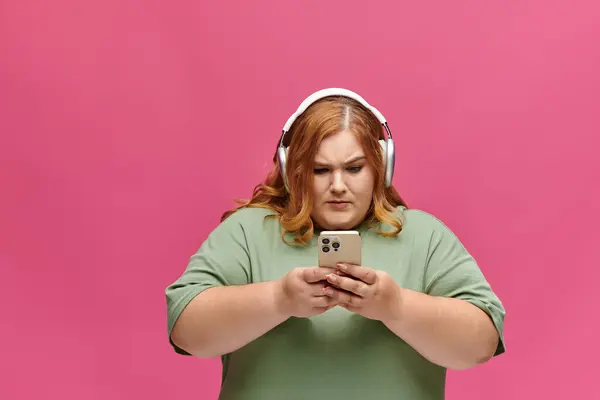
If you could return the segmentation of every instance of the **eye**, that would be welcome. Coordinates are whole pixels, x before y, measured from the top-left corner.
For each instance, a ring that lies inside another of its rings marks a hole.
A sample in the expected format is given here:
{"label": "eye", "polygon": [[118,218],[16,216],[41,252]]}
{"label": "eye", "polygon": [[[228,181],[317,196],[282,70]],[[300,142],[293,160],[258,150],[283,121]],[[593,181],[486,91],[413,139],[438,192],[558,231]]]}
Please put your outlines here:
{"label": "eye", "polygon": [[315,169],[314,170],[314,174],[318,175],[323,174],[329,171],[328,170],[327,168],[317,168]]}
{"label": "eye", "polygon": [[356,173],[360,172],[363,167],[364,166],[352,166],[354,167],[349,167],[347,170],[352,173]]}

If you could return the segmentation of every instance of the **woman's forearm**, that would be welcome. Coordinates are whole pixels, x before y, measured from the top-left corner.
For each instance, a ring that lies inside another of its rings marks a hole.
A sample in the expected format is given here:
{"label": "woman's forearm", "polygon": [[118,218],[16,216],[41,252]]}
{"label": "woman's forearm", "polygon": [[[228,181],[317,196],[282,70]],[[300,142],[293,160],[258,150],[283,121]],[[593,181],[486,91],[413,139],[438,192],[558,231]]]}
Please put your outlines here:
{"label": "woman's forearm", "polygon": [[498,345],[499,336],[489,316],[483,311],[474,305],[459,299],[433,296],[402,288],[402,303],[398,308],[398,312],[387,321],[382,321],[388,328],[431,362],[450,369],[467,369],[486,361],[492,357]]}
{"label": "woman's forearm", "polygon": [[276,301],[278,287],[275,281],[235,286],[215,287],[208,289],[196,296],[182,312],[174,327],[171,338],[176,345],[197,357],[206,358],[219,356],[235,351],[261,336],[289,318],[279,311]]}

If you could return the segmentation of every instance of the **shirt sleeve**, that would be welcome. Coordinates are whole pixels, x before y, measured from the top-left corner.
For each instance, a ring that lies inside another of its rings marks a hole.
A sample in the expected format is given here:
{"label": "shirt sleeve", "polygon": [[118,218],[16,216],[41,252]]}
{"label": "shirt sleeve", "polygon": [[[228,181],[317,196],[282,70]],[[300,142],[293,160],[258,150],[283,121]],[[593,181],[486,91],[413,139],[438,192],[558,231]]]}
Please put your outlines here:
{"label": "shirt sleeve", "polygon": [[190,259],[186,269],[180,277],[165,289],[167,307],[168,331],[169,342],[177,354],[189,355],[189,353],[175,345],[171,339],[171,334],[175,323],[184,309],[198,294],[211,287],[247,284],[251,282],[250,258],[244,229],[240,222],[232,215],[211,232],[199,249]]}
{"label": "shirt sleeve", "polygon": [[475,260],[452,231],[438,220],[432,233],[428,255],[426,274],[426,286],[425,293],[435,296],[458,298],[473,304],[485,312],[491,319],[499,335],[499,342],[494,357],[505,352],[504,335],[504,326],[505,310],[500,300],[495,294]]}

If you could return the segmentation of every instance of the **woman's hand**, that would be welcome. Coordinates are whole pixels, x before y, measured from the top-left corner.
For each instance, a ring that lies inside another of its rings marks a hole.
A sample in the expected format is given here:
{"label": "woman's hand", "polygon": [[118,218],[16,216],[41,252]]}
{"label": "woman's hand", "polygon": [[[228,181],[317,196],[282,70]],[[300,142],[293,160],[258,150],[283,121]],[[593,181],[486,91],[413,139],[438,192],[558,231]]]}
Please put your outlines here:
{"label": "woman's hand", "polygon": [[402,288],[395,283],[388,273],[362,266],[347,264],[339,264],[335,272],[327,275],[327,280],[331,285],[323,289],[326,295],[336,300],[343,307],[351,311],[373,320],[386,321],[398,319],[401,313],[402,299]]}
{"label": "woman's hand", "polygon": [[324,288],[328,286],[325,278],[336,271],[332,268],[320,267],[298,267],[290,271],[282,278],[276,282],[275,301],[278,309],[284,316],[289,317],[291,316],[301,318],[321,314],[339,304],[335,299],[326,295]]}

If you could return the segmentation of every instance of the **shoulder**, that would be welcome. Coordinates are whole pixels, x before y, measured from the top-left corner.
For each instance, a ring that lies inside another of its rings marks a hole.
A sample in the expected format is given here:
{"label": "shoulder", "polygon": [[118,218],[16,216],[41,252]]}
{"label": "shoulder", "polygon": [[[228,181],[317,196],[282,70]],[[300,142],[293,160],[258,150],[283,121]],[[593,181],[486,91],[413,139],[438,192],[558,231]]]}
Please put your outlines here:
{"label": "shoulder", "polygon": [[[277,214],[275,211],[266,208],[258,207],[244,207],[234,212],[219,225],[220,229],[228,230],[232,229],[237,230],[241,229],[247,233],[255,232],[259,230],[264,230],[266,226],[277,227],[279,226],[278,219],[276,218]],[[274,218],[266,218],[270,216]]]}
{"label": "shoulder", "polygon": [[444,222],[436,216],[426,211],[415,209],[407,209],[403,211],[405,217],[403,230],[399,236],[404,236],[410,238],[410,241],[426,250],[428,254],[435,252],[448,254],[463,255],[469,252],[462,241],[454,231]]}
{"label": "shoulder", "polygon": [[234,212],[212,229],[205,240],[205,245],[207,249],[227,249],[227,246],[222,246],[225,242],[226,244],[237,243],[246,247],[251,242],[263,240],[261,238],[265,237],[265,232],[276,232],[279,226],[279,222],[277,218],[265,218],[270,215],[276,216],[276,212],[265,208],[254,208],[246,207],[237,210]]}
{"label": "shoulder", "polygon": [[406,232],[414,234],[431,234],[437,232],[449,231],[449,229],[444,222],[443,222],[436,216],[423,210],[407,208],[401,206],[397,208],[403,223],[403,233]]}
{"label": "shoulder", "polygon": [[404,209],[399,210],[403,223],[403,228],[398,238],[403,238],[419,246],[430,249],[434,249],[440,245],[452,247],[458,246],[460,248],[462,244],[459,238],[448,225],[435,215],[429,212],[418,209]]}

